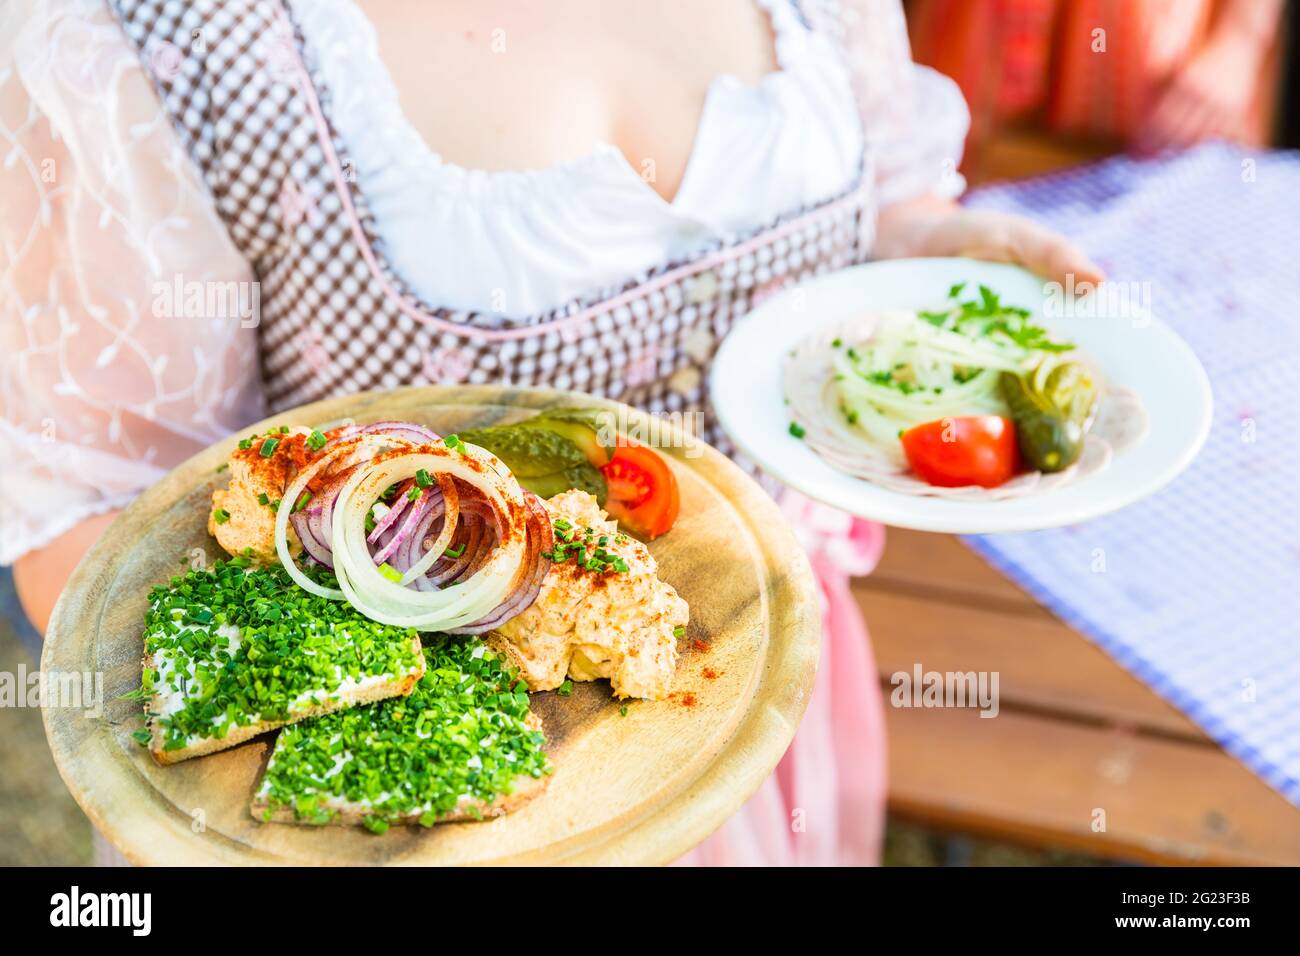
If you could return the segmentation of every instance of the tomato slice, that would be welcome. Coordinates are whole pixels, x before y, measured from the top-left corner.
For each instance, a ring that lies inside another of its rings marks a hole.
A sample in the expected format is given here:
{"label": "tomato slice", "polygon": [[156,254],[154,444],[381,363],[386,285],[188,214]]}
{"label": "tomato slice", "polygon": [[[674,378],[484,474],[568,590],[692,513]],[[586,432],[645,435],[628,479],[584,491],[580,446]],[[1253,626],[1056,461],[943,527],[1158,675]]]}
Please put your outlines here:
{"label": "tomato slice", "polygon": [[621,438],[612,458],[601,469],[608,486],[606,510],[629,530],[647,541],[667,532],[675,522],[679,511],[679,488],[671,470],[662,457],[649,448]]}
{"label": "tomato slice", "polygon": [[1010,418],[994,416],[944,418],[916,426],[902,433],[901,440],[909,464],[922,479],[933,485],[945,487],[976,485],[990,488],[1003,484],[1022,469],[1014,424]]}

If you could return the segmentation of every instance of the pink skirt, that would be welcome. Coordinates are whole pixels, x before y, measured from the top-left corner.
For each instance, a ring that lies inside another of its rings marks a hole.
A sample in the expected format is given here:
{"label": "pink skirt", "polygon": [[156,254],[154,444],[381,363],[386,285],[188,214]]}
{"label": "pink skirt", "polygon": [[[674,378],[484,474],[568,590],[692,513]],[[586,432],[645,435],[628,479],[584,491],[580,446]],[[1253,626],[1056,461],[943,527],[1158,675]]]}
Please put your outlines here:
{"label": "pink skirt", "polygon": [[807,552],[820,588],[823,606],[823,642],[814,691],[794,739],[777,768],[745,805],[709,838],[673,865],[724,866],[788,866],[877,865],[880,857],[886,795],[886,743],[883,701],[866,626],[849,588],[849,578],[871,573],[884,549],[884,526],[847,515],[786,489],[780,503]]}

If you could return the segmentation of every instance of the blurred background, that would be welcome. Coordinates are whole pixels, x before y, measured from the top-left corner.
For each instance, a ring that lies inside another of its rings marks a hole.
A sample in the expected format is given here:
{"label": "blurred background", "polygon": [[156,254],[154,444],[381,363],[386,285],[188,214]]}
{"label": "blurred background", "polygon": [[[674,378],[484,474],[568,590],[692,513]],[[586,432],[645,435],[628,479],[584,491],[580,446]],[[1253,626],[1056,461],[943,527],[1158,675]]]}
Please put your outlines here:
{"label": "blurred background", "polygon": [[962,169],[972,184],[1034,175],[1122,152],[1148,157],[1218,139],[1247,146],[1300,146],[1300,78],[1295,60],[1295,4],[1284,0],[904,0],[915,59],[955,79],[964,94],[973,117]]}
{"label": "blurred background", "polygon": [[[885,562],[857,591],[876,642],[882,678],[901,660],[938,663],[945,649],[926,645],[924,613],[940,606],[943,622],[933,641],[964,634],[1019,635],[1035,644],[1029,652],[1005,641],[997,652],[1016,660],[1051,649],[1044,667],[1090,680],[1094,699],[1110,701],[1123,715],[1112,720],[1045,709],[1032,715],[1043,751],[1064,762],[1060,769],[1044,763],[1036,781],[1003,744],[983,738],[1007,763],[984,763],[977,779],[1003,777],[1008,792],[986,792],[980,805],[955,806],[949,795],[963,788],[960,761],[976,760],[949,731],[891,714],[891,811],[884,863],[895,865],[1042,864],[1139,861],[1168,862],[1182,852],[1159,827],[1181,812],[1206,834],[1231,833],[1233,813],[1265,819],[1295,810],[1237,763],[1215,764],[1210,753],[1232,760],[1182,725],[1163,701],[951,538],[892,532]],[[1218,140],[1250,149],[1300,147],[1300,70],[1296,61],[1296,5],[1282,0],[905,0],[915,59],[956,79],[970,106],[972,122],[962,169],[973,188],[1045,174],[1119,154],[1158,158]],[[0,709],[0,865],[88,864],[92,856],[90,827],[59,779],[44,740],[39,710],[6,706]],[[1105,774],[1124,774],[1122,763],[1146,746],[1137,723],[1171,744],[1157,751],[1166,791],[1177,790],[1182,773],[1198,779],[1223,775],[1225,791],[1186,809],[1146,799],[1142,806],[1150,816],[1101,853],[1087,852],[1088,840],[1052,817],[1053,790],[1074,786],[1069,766],[1102,760]],[[18,607],[7,568],[0,571],[0,671],[37,668],[40,642]],[[917,591],[937,566],[949,576],[940,594]]]}

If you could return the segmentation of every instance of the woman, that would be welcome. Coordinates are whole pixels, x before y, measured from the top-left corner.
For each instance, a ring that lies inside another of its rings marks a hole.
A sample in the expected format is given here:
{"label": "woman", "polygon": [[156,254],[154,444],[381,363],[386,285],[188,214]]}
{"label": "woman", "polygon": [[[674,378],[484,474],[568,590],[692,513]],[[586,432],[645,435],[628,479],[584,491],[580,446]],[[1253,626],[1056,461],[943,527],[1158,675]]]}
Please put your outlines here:
{"label": "woman", "polygon": [[[708,411],[705,370],[719,338],[759,297],[794,279],[875,256],[970,254],[1023,263],[1047,276],[1095,278],[1096,269],[1066,240],[1014,218],[963,212],[951,202],[964,185],[955,171],[967,114],[953,85],[911,64],[897,0],[846,4],[593,0],[527,5],[498,0],[242,0],[180,4],[151,0],[9,2],[0,34],[0,129],[7,166],[0,230],[3,265],[5,517],[0,562],[12,562],[21,599],[40,628],[76,560],[130,496],[198,448],[274,409],[370,387],[437,382],[506,382],[587,389],[658,411]],[[844,565],[865,574],[881,539],[877,529],[821,514],[820,557],[832,620],[819,688],[802,731],[778,775],[695,858],[709,862],[868,862],[876,854],[884,789],[878,695],[860,623],[845,623]]]}

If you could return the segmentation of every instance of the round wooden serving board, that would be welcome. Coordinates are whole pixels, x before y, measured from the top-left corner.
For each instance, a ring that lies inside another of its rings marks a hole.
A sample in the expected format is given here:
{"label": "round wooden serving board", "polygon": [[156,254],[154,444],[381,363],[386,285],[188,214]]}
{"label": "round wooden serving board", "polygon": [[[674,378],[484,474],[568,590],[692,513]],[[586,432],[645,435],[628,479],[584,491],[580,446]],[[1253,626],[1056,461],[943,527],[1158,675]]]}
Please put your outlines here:
{"label": "round wooden serving board", "polygon": [[[380,837],[359,828],[259,824],[248,806],[275,737],[272,733],[227,751],[160,768],[130,734],[143,726],[140,704],[115,699],[140,685],[143,620],[149,588],[183,571],[197,555],[209,562],[222,554],[205,530],[212,489],[226,479],[219,471],[240,436],[234,436],[190,459],[142,495],[119,517],[76,569],[52,616],[41,662],[46,674],[102,674],[105,706],[98,718],[79,708],[46,707],[46,732],[62,777],[90,819],[131,861],[142,864],[653,864],[669,862],[707,837],[752,794],[777,763],[791,740],[813,685],[820,640],[820,613],[809,565],[774,503],[748,476],[718,452],[698,442],[687,448],[674,428],[675,447],[662,449],[681,485],[681,516],[672,531],[651,545],[663,578],[690,604],[690,620],[670,700],[627,702],[625,717],[605,681],[576,685],[571,697],[535,693],[532,707],[542,718],[555,771],[546,792],[514,813],[488,822],[393,828]],[[572,393],[492,387],[431,387],[372,393],[312,404],[243,430],[244,435],[275,425],[402,419],[426,424],[441,433],[524,418],[549,405],[619,405]],[[625,408],[631,422],[647,422],[643,414]]]}

